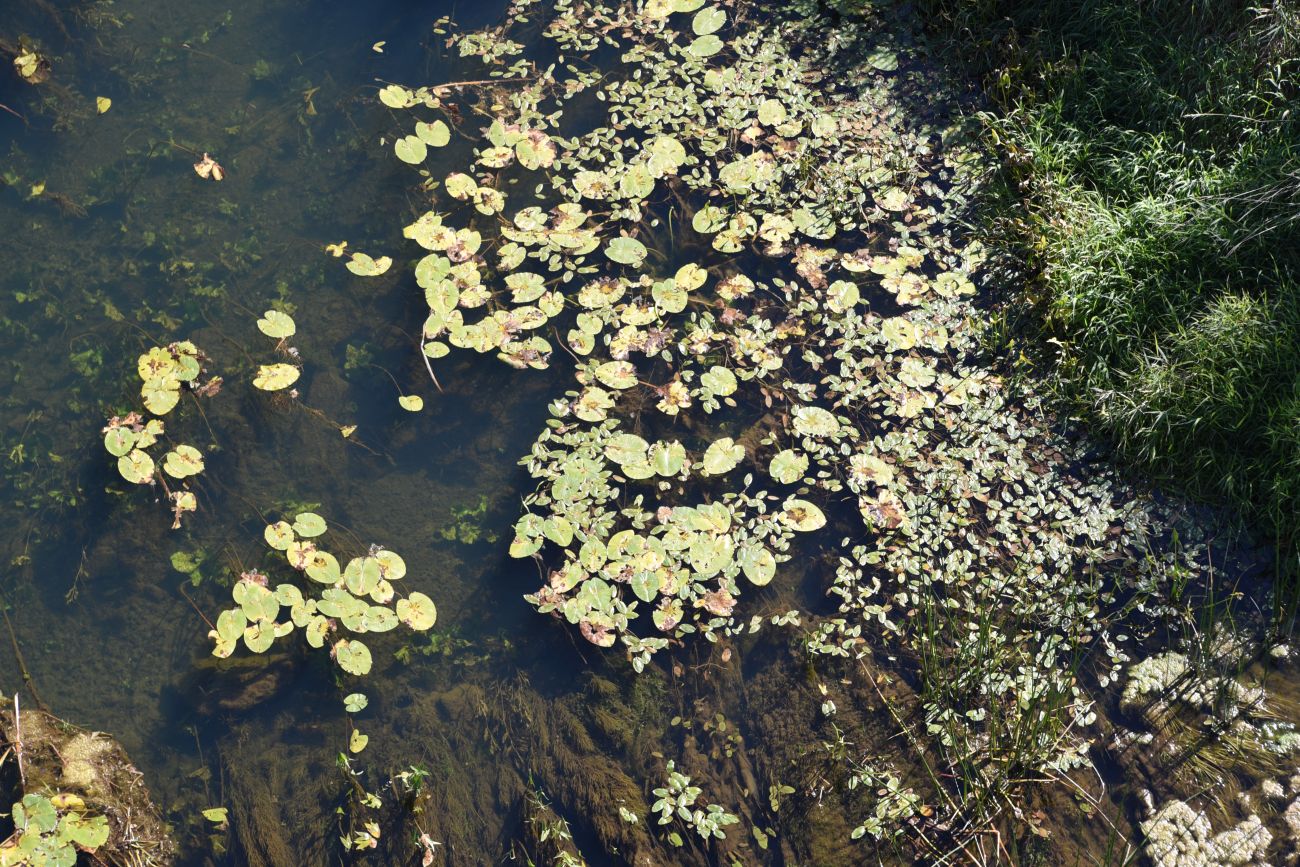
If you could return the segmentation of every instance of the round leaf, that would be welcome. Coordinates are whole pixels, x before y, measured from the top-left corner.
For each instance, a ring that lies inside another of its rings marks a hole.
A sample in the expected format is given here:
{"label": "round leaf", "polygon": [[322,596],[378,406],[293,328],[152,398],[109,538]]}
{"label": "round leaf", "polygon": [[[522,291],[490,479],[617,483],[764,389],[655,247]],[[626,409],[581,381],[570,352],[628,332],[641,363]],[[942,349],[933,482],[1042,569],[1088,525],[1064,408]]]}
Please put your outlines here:
{"label": "round leaf", "polygon": [[396,607],[397,617],[406,625],[413,630],[422,631],[429,629],[435,624],[437,617],[436,607],[431,599],[425,594],[418,592],[413,592],[409,596],[398,601]]}

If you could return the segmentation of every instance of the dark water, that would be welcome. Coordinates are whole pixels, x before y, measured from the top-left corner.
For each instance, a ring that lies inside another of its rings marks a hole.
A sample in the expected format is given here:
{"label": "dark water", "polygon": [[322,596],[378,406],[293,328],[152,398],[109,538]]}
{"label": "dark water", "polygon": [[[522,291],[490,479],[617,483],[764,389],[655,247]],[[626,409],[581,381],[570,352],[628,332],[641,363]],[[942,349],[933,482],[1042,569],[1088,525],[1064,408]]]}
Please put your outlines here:
{"label": "dark water", "polygon": [[[446,362],[438,395],[412,346],[424,305],[402,266],[379,280],[352,277],[322,248],[338,241],[402,257],[401,218],[416,204],[410,177],[377,143],[389,120],[373,99],[377,79],[444,77],[441,55],[429,47],[429,26],[451,3],[239,2],[225,5],[125,2],[52,7],[9,0],[0,16],[0,40],[29,35],[54,61],[51,81],[36,89],[3,71],[0,101],[27,120],[0,112],[4,183],[0,193],[0,327],[5,386],[2,401],[4,601],[39,694],[57,715],[120,738],[198,862],[207,858],[192,827],[196,810],[259,792],[293,804],[271,822],[316,839],[330,829],[329,799],[342,783],[333,761],[347,736],[329,664],[290,652],[244,680],[210,661],[206,623],[226,603],[235,570],[263,562],[262,517],[308,505],[364,543],[382,543],[406,556],[411,585],[436,599],[441,619],[432,636],[407,645],[393,633],[378,641],[366,720],[376,764],[398,768],[426,761],[421,746],[390,735],[415,693],[488,666],[502,679],[521,669],[522,646],[538,676],[571,682],[582,662],[564,633],[534,615],[519,597],[537,581],[533,566],[506,560],[498,540],[516,517],[522,477],[516,465],[544,417],[545,377],[521,378],[497,362]],[[103,419],[136,403],[135,357],[149,345],[190,338],[208,353],[229,386],[198,415],[168,416],[171,432],[209,452],[196,516],[172,532],[166,508],[152,493],[122,483],[99,442]],[[304,368],[302,403],[320,413],[280,406],[246,387],[252,362],[274,360],[253,321],[274,302],[295,313]],[[221,184],[199,179],[190,165],[206,150],[229,173]],[[231,786],[237,757],[256,756],[256,786]],[[18,667],[5,642],[0,691],[18,689]],[[426,396],[425,412],[413,415],[397,407],[398,388]],[[170,564],[177,551],[201,561],[197,584]],[[500,11],[482,3],[458,16],[468,26],[481,25]],[[325,418],[359,428],[348,441]],[[96,96],[112,98],[110,111],[96,115]]]}
{"label": "dark water", "polygon": [[[5,0],[0,42],[29,36],[54,65],[51,80],[35,88],[0,70],[0,110],[0,380],[0,548],[3,603],[38,693],[54,714],[121,740],[182,844],[183,863],[336,864],[348,858],[337,843],[349,780],[336,764],[354,721],[372,740],[354,764],[366,789],[382,792],[391,774],[418,767],[433,780],[425,811],[396,831],[408,849],[418,831],[440,841],[439,863],[479,864],[549,852],[539,833],[563,816],[589,864],[644,862],[649,839],[627,848],[617,806],[645,815],[668,756],[748,825],[761,824],[740,801],[763,803],[746,744],[767,741],[761,779],[815,791],[824,781],[783,777],[805,751],[822,697],[781,650],[787,635],[751,648],[745,671],[726,672],[684,655],[668,670],[634,677],[622,660],[575,641],[572,631],[533,612],[520,596],[538,586],[536,567],[504,553],[528,481],[516,462],[534,440],[558,381],[551,373],[519,373],[492,359],[457,354],[438,363],[444,393],[433,389],[415,343],[427,308],[409,272],[401,224],[423,209],[411,173],[378,144],[392,122],[373,95],[386,80],[415,85],[463,74],[429,34],[432,21],[452,11],[467,30],[497,19],[501,5],[241,1],[217,6],[130,0],[53,5]],[[407,590],[423,590],[439,605],[439,625],[414,640],[404,630],[370,638],[376,666],[364,683],[339,684],[332,664],[294,637],[263,656],[214,661],[207,633],[239,571],[259,565],[285,579],[282,559],[261,542],[264,522],[306,508],[321,513],[357,554],[372,542],[398,551],[408,562]],[[208,469],[196,482],[200,509],[177,531],[160,495],[122,482],[101,443],[104,419],[138,408],[137,356],[151,346],[188,338],[204,350],[228,386],[203,408],[167,415],[168,435],[204,450]],[[272,304],[294,315],[303,367],[300,404],[274,400],[248,386],[255,364],[277,360],[254,320]],[[398,262],[384,278],[354,278],[323,248],[340,241]],[[851,863],[847,819],[822,817],[828,862]],[[721,862],[718,847],[689,840],[685,849],[654,854],[663,863]],[[0,643],[0,693],[20,689],[20,666],[5,635]],[[207,151],[227,170],[221,183],[200,179],[190,166]],[[359,687],[371,697],[367,711],[349,720],[340,698]],[[775,614],[800,606],[773,587],[756,611]],[[765,858],[746,831],[726,844],[743,860]],[[200,810],[228,806],[230,830],[213,834]],[[422,394],[424,412],[399,409],[398,393]]]}

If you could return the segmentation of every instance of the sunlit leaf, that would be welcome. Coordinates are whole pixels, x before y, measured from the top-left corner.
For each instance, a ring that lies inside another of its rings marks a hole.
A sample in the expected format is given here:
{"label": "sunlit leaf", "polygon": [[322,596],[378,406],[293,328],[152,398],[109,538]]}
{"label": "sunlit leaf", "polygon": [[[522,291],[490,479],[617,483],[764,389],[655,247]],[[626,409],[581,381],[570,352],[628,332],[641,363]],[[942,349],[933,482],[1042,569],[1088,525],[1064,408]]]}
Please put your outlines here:
{"label": "sunlit leaf", "polygon": [[278,391],[293,385],[299,378],[301,371],[294,365],[283,363],[277,363],[269,365],[260,365],[252,383],[256,388],[267,391]]}
{"label": "sunlit leaf", "polygon": [[283,339],[292,336],[296,333],[296,325],[292,317],[282,312],[274,310],[268,310],[257,322],[258,329],[264,334],[275,339]]}
{"label": "sunlit leaf", "polygon": [[417,631],[423,631],[429,629],[436,623],[437,615],[437,610],[432,600],[426,595],[417,591],[398,601],[396,607],[396,613],[402,623]]}
{"label": "sunlit leaf", "polygon": [[118,458],[118,464],[119,473],[128,482],[135,484],[145,484],[150,482],[153,478],[155,467],[153,459],[146,453],[138,449],[136,449]]}

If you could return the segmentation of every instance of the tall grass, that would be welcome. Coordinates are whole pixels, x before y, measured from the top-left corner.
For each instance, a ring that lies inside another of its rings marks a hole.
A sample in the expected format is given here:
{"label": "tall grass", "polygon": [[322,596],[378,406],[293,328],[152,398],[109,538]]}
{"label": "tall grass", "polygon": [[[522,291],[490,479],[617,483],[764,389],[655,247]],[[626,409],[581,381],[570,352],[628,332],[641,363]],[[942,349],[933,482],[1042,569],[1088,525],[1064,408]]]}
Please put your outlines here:
{"label": "tall grass", "polygon": [[1255,5],[1227,0],[1038,0],[920,0],[931,27],[947,35],[992,100],[986,127],[1003,158],[1005,187],[990,224],[996,238],[1030,269],[1031,322],[1041,344],[1054,347],[1050,381],[1112,437],[1122,455],[1196,497],[1233,502],[1275,539],[1293,571],[1300,542],[1300,86],[1300,3],[1291,0]]}

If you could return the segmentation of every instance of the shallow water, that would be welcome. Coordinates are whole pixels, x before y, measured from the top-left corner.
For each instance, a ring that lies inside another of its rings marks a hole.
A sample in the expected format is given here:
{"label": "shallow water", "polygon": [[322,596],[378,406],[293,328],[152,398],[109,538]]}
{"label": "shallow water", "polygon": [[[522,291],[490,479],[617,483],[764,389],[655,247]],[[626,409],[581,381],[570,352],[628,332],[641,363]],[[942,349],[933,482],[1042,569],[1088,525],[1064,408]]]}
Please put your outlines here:
{"label": "shallow water", "polygon": [[[887,713],[885,691],[907,706],[911,686],[856,663],[809,660],[796,629],[736,639],[736,662],[692,646],[635,678],[619,653],[597,650],[520,598],[538,586],[537,566],[504,553],[529,480],[517,464],[547,417],[546,404],[567,382],[559,372],[518,372],[490,358],[455,353],[437,363],[443,392],[432,387],[416,341],[427,308],[410,277],[400,225],[426,207],[411,171],[377,144],[392,126],[373,94],[388,79],[414,84],[455,80],[465,67],[442,54],[429,24],[451,12],[467,30],[496,20],[503,5],[246,1],[219,8],[125,0],[71,5],[17,4],[0,42],[29,33],[54,60],[54,78],[39,89],[0,74],[0,102],[25,117],[0,112],[5,151],[0,190],[0,364],[7,375],[0,405],[0,553],[7,564],[0,588],[26,666],[49,709],[77,724],[115,734],[135,760],[183,846],[183,863],[313,864],[343,862],[334,810],[344,804],[348,780],[335,763],[354,721],[372,740],[354,761],[368,790],[389,791],[389,775],[418,766],[434,781],[422,812],[391,831],[408,845],[418,831],[442,842],[438,863],[473,864],[538,857],[541,832],[563,816],[588,863],[862,863],[867,850],[848,839],[863,804],[841,791],[846,769],[829,740],[841,736],[865,756],[906,756]],[[281,561],[261,540],[265,520],[315,510],[358,552],[373,542],[399,551],[411,569],[405,584],[435,599],[440,621],[431,634],[371,636],[376,668],[363,686],[371,705],[354,719],[341,712],[337,670],[302,646],[214,661],[206,621],[228,605],[230,583],[241,570]],[[151,493],[122,483],[101,444],[102,420],[136,405],[135,357],[149,346],[188,338],[206,351],[228,388],[196,411],[168,416],[169,431],[208,453],[197,513],[172,532],[168,507]],[[744,822],[723,847],[689,841],[682,851],[646,847],[616,819],[619,804],[643,815],[669,757]],[[277,359],[254,320],[273,303],[295,315],[304,370],[299,404],[247,389],[254,365]],[[825,594],[832,557],[811,546],[749,603],[757,614],[834,611]],[[391,253],[398,262],[384,278],[354,278],[324,248],[347,239],[352,249]],[[1074,852],[1104,848],[1104,828],[1064,821]],[[19,688],[19,662],[0,636],[0,693]],[[221,183],[199,179],[190,165],[206,151],[228,171]],[[219,804],[231,809],[230,831],[214,834],[199,812]],[[398,408],[401,393],[424,395],[423,413]],[[748,835],[753,826],[780,829],[776,843]],[[441,152],[450,168],[469,152],[455,144]],[[820,709],[828,690],[839,709],[831,723]],[[791,788],[784,813],[770,786]],[[96,115],[95,96],[111,97],[111,109]],[[927,785],[915,766],[907,782]]]}
{"label": "shallow water", "polygon": [[[494,361],[452,357],[439,363],[443,394],[432,389],[415,343],[424,304],[401,266],[380,280],[352,277],[323,248],[346,239],[354,248],[401,250],[400,215],[419,204],[409,172],[376,145],[388,123],[373,94],[385,76],[425,81],[449,76],[425,35],[452,3],[245,2],[216,7],[128,0],[74,5],[15,4],[0,39],[29,34],[53,60],[54,76],[40,89],[0,74],[0,102],[24,117],[0,113],[5,155],[0,203],[0,328],[6,385],[0,407],[4,459],[1,592],[24,662],[48,708],[68,721],[117,736],[136,763],[183,847],[183,863],[327,863],[340,859],[332,813],[346,787],[335,760],[349,732],[330,664],[298,650],[218,665],[206,634],[239,571],[271,560],[261,538],[264,516],[312,508],[359,543],[391,546],[408,560],[408,586],[436,599],[440,621],[430,637],[379,636],[362,725],[373,740],[357,764],[374,768],[372,790],[390,773],[415,765],[432,771],[445,809],[421,826],[444,844],[446,863],[477,864],[512,855],[537,804],[557,790],[578,811],[603,787],[642,798],[626,771],[651,764],[674,715],[706,717],[707,731],[687,736],[700,764],[740,742],[723,714],[745,713],[744,690],[713,688],[711,703],[658,676],[635,679],[521,600],[539,578],[531,561],[508,560],[504,550],[527,480],[515,462],[530,446],[555,388],[550,373],[519,374]],[[136,404],[135,357],[149,345],[193,339],[229,385],[198,414],[168,416],[169,431],[208,452],[196,513],[174,532],[162,498],[122,483],[101,444],[103,420]],[[253,322],[274,301],[295,315],[304,370],[300,408],[231,385],[273,354]],[[603,742],[560,746],[544,740],[595,706]],[[578,814],[569,816],[590,863],[624,863],[625,854],[610,850]],[[213,835],[198,811],[219,804],[231,809],[231,832]],[[206,151],[228,172],[221,183],[201,180],[190,166]],[[19,664],[5,641],[0,692],[19,689]],[[458,12],[467,29],[495,19],[498,3]],[[424,394],[422,414],[399,409],[398,393]],[[189,575],[172,566],[178,552],[200,565]],[[792,608],[774,591],[765,608]],[[111,97],[111,109],[96,115],[97,96]]]}

